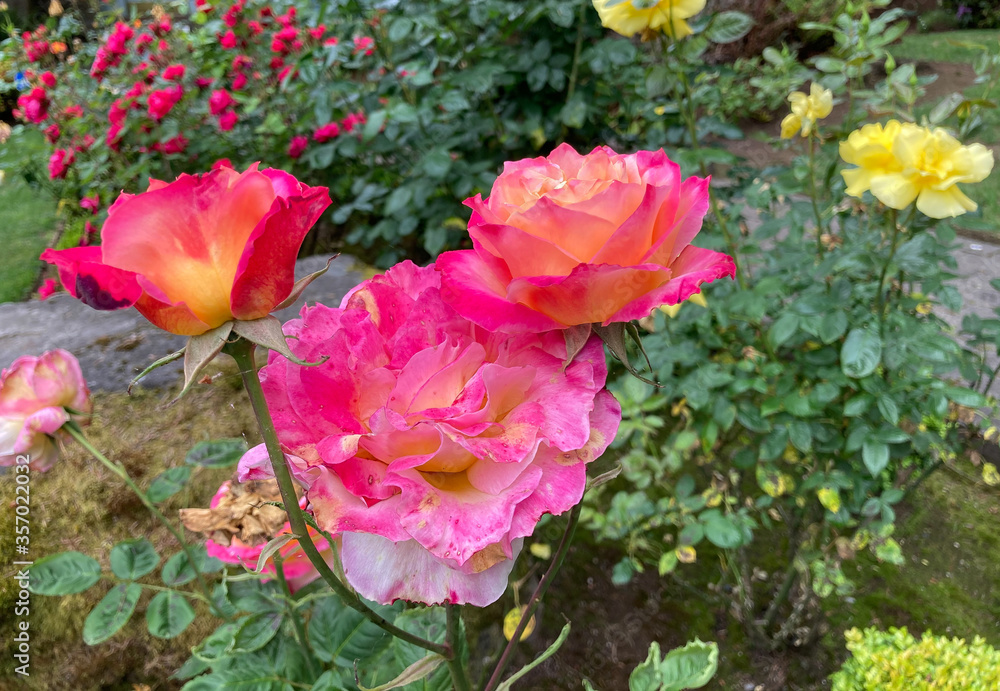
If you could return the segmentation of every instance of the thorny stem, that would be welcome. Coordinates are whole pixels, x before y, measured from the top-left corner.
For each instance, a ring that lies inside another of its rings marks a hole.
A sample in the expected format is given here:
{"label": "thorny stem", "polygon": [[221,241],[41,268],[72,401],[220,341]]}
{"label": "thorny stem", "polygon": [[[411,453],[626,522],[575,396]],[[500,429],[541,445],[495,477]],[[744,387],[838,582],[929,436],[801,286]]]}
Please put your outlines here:
{"label": "thorny stem", "polygon": [[322,671],[309,646],[304,626],[298,611],[293,604],[293,597],[283,569],[283,560],[280,554],[274,553],[273,558],[276,575],[285,596],[285,609],[293,624],[298,642],[306,658],[312,677],[317,678],[321,675]]}
{"label": "thorny stem", "polygon": [[460,646],[459,637],[462,633],[460,625],[460,611],[457,605],[446,603],[446,614],[447,628],[446,639],[454,654],[448,663],[453,685],[456,691],[472,691],[472,686],[458,653]]}
{"label": "thorny stem", "polygon": [[214,613],[220,614],[212,604],[212,598],[206,582],[190,547],[180,531],[166,517],[137,485],[122,465],[112,461],[90,443],[79,426],[71,420],[62,427],[90,454],[109,470],[120,478],[133,492],[160,523],[168,529],[180,545],[189,563],[194,570],[205,601],[209,604]]}
{"label": "thorny stem", "polygon": [[327,584],[334,590],[344,603],[393,636],[422,648],[439,654],[450,660],[453,655],[450,646],[435,643],[410,633],[394,625],[369,607],[337,577],[317,549],[310,536],[303,512],[300,507],[286,457],[282,450],[265,399],[253,357],[254,344],[241,338],[234,342],[227,343],[223,350],[236,360],[266,447],[293,533],[307,557]]}
{"label": "thorny stem", "polygon": [[565,532],[556,553],[549,567],[540,579],[538,584],[526,604],[518,625],[502,653],[492,674],[483,691],[494,691],[500,682],[501,678],[513,652],[536,608],[562,564],[572,542],[578,523],[582,506],[582,502],[576,505],[571,511]]}

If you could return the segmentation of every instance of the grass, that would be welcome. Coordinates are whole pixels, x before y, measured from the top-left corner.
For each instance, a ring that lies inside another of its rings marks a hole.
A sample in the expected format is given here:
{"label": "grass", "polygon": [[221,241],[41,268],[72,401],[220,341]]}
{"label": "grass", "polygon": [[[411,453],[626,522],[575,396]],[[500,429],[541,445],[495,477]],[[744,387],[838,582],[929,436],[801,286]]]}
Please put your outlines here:
{"label": "grass", "polygon": [[895,58],[905,60],[963,63],[972,63],[984,47],[994,52],[1000,51],[1000,30],[966,30],[926,33],[911,33],[904,36],[897,45],[893,46],[890,51]]}
{"label": "grass", "polygon": [[27,299],[35,285],[43,264],[37,257],[51,241],[56,217],[56,201],[45,191],[27,183],[19,171],[20,162],[41,155],[41,133],[32,132],[27,136],[14,136],[0,147],[0,169],[5,170],[4,178],[0,183],[0,244],[4,249],[0,267],[0,303]]}

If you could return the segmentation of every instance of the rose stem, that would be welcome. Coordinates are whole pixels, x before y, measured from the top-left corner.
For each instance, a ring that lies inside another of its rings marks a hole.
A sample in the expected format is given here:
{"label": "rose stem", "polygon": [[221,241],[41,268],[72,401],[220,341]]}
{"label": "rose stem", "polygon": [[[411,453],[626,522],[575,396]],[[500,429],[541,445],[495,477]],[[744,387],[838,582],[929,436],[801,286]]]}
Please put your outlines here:
{"label": "rose stem", "polygon": [[319,677],[322,673],[308,643],[303,623],[296,608],[291,601],[294,599],[283,570],[283,558],[276,552],[273,557],[277,577],[286,598],[285,604],[288,615],[292,621],[299,644],[306,657],[310,671],[314,679]]}
{"label": "rose stem", "polygon": [[435,643],[410,633],[394,625],[369,607],[340,581],[320,554],[309,534],[303,512],[299,505],[287,460],[280,447],[273,421],[268,410],[253,356],[255,345],[251,342],[239,337],[236,341],[227,343],[223,350],[236,360],[266,447],[292,530],[307,557],[323,578],[344,603],[393,636],[417,646],[451,659],[453,654],[450,646]]}
{"label": "rose stem", "polygon": [[213,613],[221,615],[228,620],[221,611],[214,606],[209,590],[196,560],[187,542],[180,531],[173,525],[131,478],[125,468],[121,464],[113,462],[105,456],[89,442],[82,430],[73,420],[66,423],[63,427],[82,447],[109,470],[123,480],[126,484],[148,509],[171,533],[180,545],[189,563],[196,574],[199,585]]}
{"label": "rose stem", "polygon": [[543,575],[527,603],[518,625],[503,652],[492,675],[482,691],[493,691],[499,683],[504,670],[515,647],[539,603],[562,564],[573,539],[579,518],[582,504],[582,499],[571,511],[566,529],[556,553],[549,567]]}
{"label": "rose stem", "polygon": [[458,637],[463,633],[459,627],[460,619],[460,608],[452,603],[446,603],[447,633],[446,639],[453,652],[453,656],[448,663],[455,691],[472,691],[472,686],[459,655],[460,647]]}

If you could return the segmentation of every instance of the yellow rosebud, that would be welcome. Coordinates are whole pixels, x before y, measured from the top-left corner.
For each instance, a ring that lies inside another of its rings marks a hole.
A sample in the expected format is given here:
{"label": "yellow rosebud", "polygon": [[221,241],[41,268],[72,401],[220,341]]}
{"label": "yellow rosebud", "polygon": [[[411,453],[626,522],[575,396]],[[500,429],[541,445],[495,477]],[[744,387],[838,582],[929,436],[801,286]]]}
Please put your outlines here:
{"label": "yellow rosebud", "polygon": [[686,21],[700,12],[705,8],[706,0],[592,0],[604,26],[626,37],[650,31],[660,31],[676,39],[690,35],[692,31]]}
{"label": "yellow rosebud", "polygon": [[833,100],[832,92],[813,81],[811,85],[809,96],[802,92],[793,92],[788,97],[791,109],[791,113],[782,120],[781,127],[781,137],[786,139],[792,137],[801,130],[801,137],[807,137],[812,133],[813,127],[817,121],[826,117],[832,112]]}
{"label": "yellow rosebud", "polygon": [[532,555],[540,559],[545,560],[549,559],[551,556],[551,546],[545,543],[536,543],[538,542],[530,544],[529,550]]}
{"label": "yellow rosebud", "polygon": [[[526,605],[522,605],[507,612],[503,621],[503,632],[506,640],[510,641],[513,637],[527,607]],[[535,617],[532,615],[521,634],[519,641],[523,641],[530,636],[535,627]]]}
{"label": "yellow rosebud", "polygon": [[689,545],[684,545],[677,548],[675,551],[677,558],[680,562],[688,564],[696,562],[697,554],[695,548]]}
{"label": "yellow rosebud", "polygon": [[954,217],[976,209],[977,205],[958,188],[958,183],[983,181],[989,174],[994,164],[992,152],[980,144],[964,146],[942,128],[931,129],[891,120],[884,127],[877,124],[867,125],[852,133],[840,146],[840,154],[845,162],[855,164],[857,168],[842,171],[849,196],[861,197],[866,190],[888,207],[900,210],[915,202],[918,210],[932,218]]}

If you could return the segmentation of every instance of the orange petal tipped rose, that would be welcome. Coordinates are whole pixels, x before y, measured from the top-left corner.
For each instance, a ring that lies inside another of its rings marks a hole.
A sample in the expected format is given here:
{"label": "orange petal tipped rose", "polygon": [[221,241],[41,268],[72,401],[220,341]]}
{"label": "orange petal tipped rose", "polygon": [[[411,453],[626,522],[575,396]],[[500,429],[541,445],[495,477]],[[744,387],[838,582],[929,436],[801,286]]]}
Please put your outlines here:
{"label": "orange petal tipped rose", "polygon": [[60,280],[69,293],[98,310],[112,310],[133,306],[159,328],[180,335],[199,335],[233,320],[252,320],[264,317],[293,292],[295,257],[307,232],[331,202],[326,188],[305,186],[287,172],[271,169],[259,170],[256,164],[242,173],[226,167],[201,175],[182,175],[173,182],[151,181],[147,192],[135,195],[123,193],[109,211],[100,246],[45,251],[40,258],[58,266]]}
{"label": "orange petal tipped rose", "polygon": [[680,168],[661,151],[622,155],[602,146],[583,156],[565,143],[546,157],[507,163],[485,201],[479,195],[465,202],[474,210],[468,227],[475,249],[444,253],[435,263],[442,274],[443,296],[462,316],[490,330],[506,332],[538,332],[594,323],[608,324],[642,318],[662,304],[676,304],[699,292],[702,283],[735,273],[734,260],[725,254],[692,246],[709,205],[708,180],[692,176],[682,181]]}

